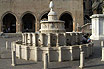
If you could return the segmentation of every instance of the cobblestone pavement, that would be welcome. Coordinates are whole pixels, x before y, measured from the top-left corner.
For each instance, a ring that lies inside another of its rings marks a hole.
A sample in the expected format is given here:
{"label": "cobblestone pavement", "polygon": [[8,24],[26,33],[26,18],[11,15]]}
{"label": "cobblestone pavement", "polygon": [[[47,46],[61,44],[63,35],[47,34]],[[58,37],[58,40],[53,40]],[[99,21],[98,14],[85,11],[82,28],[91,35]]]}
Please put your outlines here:
{"label": "cobblestone pavement", "polygon": [[[10,45],[11,41],[17,40],[18,39],[22,39],[20,38],[13,37],[9,38],[0,38],[0,52],[1,56],[0,63],[0,69],[43,69],[43,62],[37,62],[37,63],[33,61],[29,61],[18,59],[16,59],[17,63],[17,66],[11,66],[11,56]],[[94,43],[95,43],[93,56],[89,56],[91,57],[85,60],[85,68],[83,69],[104,69],[104,62],[101,62],[101,48],[99,44],[99,41],[94,41]],[[65,62],[59,63],[61,62],[53,62],[49,63],[49,69],[79,69],[79,60],[77,60],[68,62],[67,61]],[[8,43],[9,48],[7,51],[5,48],[5,42],[8,41],[9,45]]]}

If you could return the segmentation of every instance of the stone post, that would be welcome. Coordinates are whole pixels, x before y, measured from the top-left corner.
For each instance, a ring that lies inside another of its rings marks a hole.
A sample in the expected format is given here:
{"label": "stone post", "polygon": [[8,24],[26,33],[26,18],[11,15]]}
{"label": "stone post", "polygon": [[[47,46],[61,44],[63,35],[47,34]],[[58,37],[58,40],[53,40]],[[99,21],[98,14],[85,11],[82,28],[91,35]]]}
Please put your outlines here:
{"label": "stone post", "polygon": [[61,52],[61,47],[59,47],[59,56],[58,61],[61,62],[62,60],[61,55],[62,57]]}
{"label": "stone post", "polygon": [[50,48],[51,44],[51,34],[49,32],[48,37],[48,45]]}
{"label": "stone post", "polygon": [[36,63],[38,60],[38,55],[37,50],[38,52],[37,47],[35,47],[35,58],[34,59]]}
{"label": "stone post", "polygon": [[56,44],[57,48],[59,45],[59,36],[58,38],[59,34],[58,33],[56,34],[57,38],[56,41],[57,39]]}
{"label": "stone post", "polygon": [[80,53],[80,66],[78,67],[83,68],[84,68],[84,58],[85,60],[84,56],[84,52],[82,50]]}
{"label": "stone post", "polygon": [[27,37],[27,33],[25,33],[25,44],[27,44],[27,39],[28,41]]}
{"label": "stone post", "polygon": [[33,43],[32,37],[32,33],[30,33],[30,45],[34,44]]}
{"label": "stone post", "polygon": [[6,51],[8,48],[8,41],[6,41]]}
{"label": "stone post", "polygon": [[102,47],[102,57],[101,61],[104,61],[104,47]]}
{"label": "stone post", "polygon": [[18,52],[19,56],[18,58],[21,59],[21,44],[19,47],[19,54]]}
{"label": "stone post", "polygon": [[25,50],[25,60],[28,60],[28,47],[26,45]]}
{"label": "stone post", "polygon": [[32,40],[33,46],[36,46],[36,34],[34,33],[32,33],[32,37],[33,35]]}
{"label": "stone post", "polygon": [[44,69],[48,69],[48,54],[45,54],[44,57]]}
{"label": "stone post", "polygon": [[22,42],[24,45],[25,41],[25,34],[22,34]]}
{"label": "stone post", "polygon": [[29,36],[31,36],[29,32],[28,35],[28,41],[27,39],[29,46],[31,43],[31,37]]}
{"label": "stone post", "polygon": [[101,41],[101,47],[104,47],[104,41]]}
{"label": "stone post", "polygon": [[70,56],[70,60],[73,60],[73,48],[74,47],[70,46],[70,51],[71,55]]}
{"label": "stone post", "polygon": [[16,52],[14,51],[12,51],[12,64],[10,65],[15,66],[16,66]]}
{"label": "stone post", "polygon": [[64,33],[64,46],[66,46],[66,33]]}
{"label": "stone post", "polygon": [[41,44],[39,45],[43,46],[43,34],[41,32],[40,36]]}

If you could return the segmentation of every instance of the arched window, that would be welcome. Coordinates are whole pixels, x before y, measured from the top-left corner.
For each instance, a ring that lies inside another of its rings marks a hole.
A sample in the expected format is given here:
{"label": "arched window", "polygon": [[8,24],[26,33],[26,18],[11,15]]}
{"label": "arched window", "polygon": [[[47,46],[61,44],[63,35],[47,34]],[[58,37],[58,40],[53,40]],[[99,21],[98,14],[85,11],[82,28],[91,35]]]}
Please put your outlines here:
{"label": "arched window", "polygon": [[46,13],[43,15],[42,14],[41,20],[43,21],[47,21],[48,19],[48,12]]}
{"label": "arched window", "polygon": [[3,18],[3,32],[6,33],[16,33],[16,19],[14,15],[10,13],[6,14]]}
{"label": "arched window", "polygon": [[22,18],[22,32],[35,32],[35,18],[32,14],[29,13],[25,14]]}
{"label": "arched window", "polygon": [[66,32],[72,32],[73,30],[73,21],[72,16],[68,13],[64,13],[60,16],[60,20],[65,21],[65,26]]}

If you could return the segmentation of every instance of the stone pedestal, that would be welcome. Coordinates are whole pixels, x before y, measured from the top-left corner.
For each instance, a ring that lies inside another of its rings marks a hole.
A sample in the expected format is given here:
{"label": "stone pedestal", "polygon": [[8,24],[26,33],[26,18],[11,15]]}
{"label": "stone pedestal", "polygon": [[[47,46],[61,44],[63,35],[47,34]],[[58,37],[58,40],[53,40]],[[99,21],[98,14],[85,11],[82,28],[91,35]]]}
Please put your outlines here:
{"label": "stone pedestal", "polygon": [[90,38],[93,40],[104,40],[104,14],[95,14],[91,16],[92,20],[92,34]]}

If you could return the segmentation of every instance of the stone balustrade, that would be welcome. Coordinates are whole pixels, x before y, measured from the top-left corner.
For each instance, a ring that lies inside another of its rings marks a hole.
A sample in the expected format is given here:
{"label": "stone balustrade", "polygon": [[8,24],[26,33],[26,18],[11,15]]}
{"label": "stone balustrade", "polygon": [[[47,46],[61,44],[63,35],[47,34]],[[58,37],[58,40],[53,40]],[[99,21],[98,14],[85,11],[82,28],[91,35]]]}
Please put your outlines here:
{"label": "stone balustrade", "polygon": [[22,44],[27,44],[31,46],[47,47],[47,46],[51,47],[49,46],[53,47],[58,46],[68,46],[81,44],[82,38],[82,33],[72,32],[69,32],[65,33],[53,33],[55,34],[51,33],[46,34],[42,33],[41,34],[33,33],[23,33],[22,36]]}

